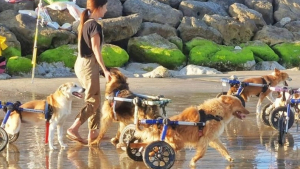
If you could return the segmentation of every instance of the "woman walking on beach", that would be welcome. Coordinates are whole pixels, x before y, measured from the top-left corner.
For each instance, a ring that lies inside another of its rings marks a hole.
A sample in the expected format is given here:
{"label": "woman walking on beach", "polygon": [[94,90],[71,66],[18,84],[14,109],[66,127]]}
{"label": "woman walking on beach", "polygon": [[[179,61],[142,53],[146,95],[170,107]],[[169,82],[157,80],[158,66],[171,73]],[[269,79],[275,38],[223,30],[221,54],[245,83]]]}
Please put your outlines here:
{"label": "woman walking on beach", "polygon": [[[87,8],[82,13],[80,19],[80,24],[78,28],[78,56],[74,67],[76,75],[78,79],[81,84],[85,89],[85,105],[76,117],[75,121],[67,131],[67,137],[72,140],[79,142],[83,144],[87,144],[94,140],[98,135],[97,129],[99,129],[100,124],[100,88],[99,71],[101,66],[104,73],[107,83],[111,77],[109,72],[106,68],[104,64],[101,52],[103,42],[104,42],[103,34],[101,25],[97,23],[98,19],[103,17],[107,10],[107,0],[87,0]],[[89,131],[87,140],[82,138],[79,133],[79,127],[88,119],[88,125]]]}

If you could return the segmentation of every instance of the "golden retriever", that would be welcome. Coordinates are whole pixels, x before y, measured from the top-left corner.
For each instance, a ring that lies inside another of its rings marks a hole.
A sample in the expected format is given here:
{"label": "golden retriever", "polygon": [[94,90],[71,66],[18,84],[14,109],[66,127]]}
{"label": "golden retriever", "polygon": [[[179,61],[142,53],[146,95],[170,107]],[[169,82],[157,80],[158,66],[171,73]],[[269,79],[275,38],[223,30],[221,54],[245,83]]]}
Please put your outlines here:
{"label": "golden retriever", "polygon": [[[273,73],[272,74],[261,76],[263,77],[254,77],[245,79],[241,82],[253,83],[260,84],[266,84],[273,87],[278,85],[282,83],[286,86],[287,86],[287,82],[285,81],[290,81],[292,80],[286,72],[283,72],[275,68]],[[276,101],[275,100],[272,95],[272,93],[270,89],[268,89],[267,85],[266,87],[246,86],[241,93],[241,97],[245,100],[243,101],[249,101],[250,97],[253,96],[258,96],[259,98],[256,108],[256,113],[260,113],[261,111],[261,105],[264,98],[266,97],[272,102]],[[233,93],[237,92],[239,85],[235,85],[231,87],[227,93],[227,94],[231,95]]]}
{"label": "golden retriever", "polygon": [[[113,121],[119,122],[119,127],[117,133],[115,137],[111,139],[111,143],[116,146],[120,148],[120,145],[116,145],[119,143],[119,139],[121,132],[126,126],[134,121],[134,116],[135,106],[132,102],[120,101],[115,101],[109,98],[117,97],[129,99],[133,99],[137,96],[129,90],[129,86],[127,82],[127,77],[123,74],[116,68],[110,68],[109,70],[111,74],[111,80],[106,84],[105,95],[105,100],[102,107],[101,112],[101,124],[100,131],[98,137],[89,144],[94,145],[99,145],[100,141],[104,136],[104,135]],[[138,119],[155,119],[161,116],[159,108],[160,109],[158,105],[144,105],[138,104]]]}
{"label": "golden retriever", "polygon": [[[58,140],[62,148],[68,147],[63,141],[63,125],[67,117],[67,116],[71,114],[72,102],[74,98],[79,98],[81,99],[85,89],[72,82],[68,82],[63,84],[52,94],[48,96],[46,100],[35,100],[24,103],[20,107],[25,109],[24,111],[16,112],[18,111],[13,111],[10,116],[5,126],[5,129],[8,134],[14,135],[19,133],[21,125],[21,122],[28,123],[36,125],[41,125],[45,123],[46,116],[44,112],[47,108],[50,116],[48,120],[50,120],[49,133],[48,137],[49,137],[49,150],[57,149],[57,147],[53,145],[54,132],[57,127]],[[26,111],[26,109],[34,109],[39,112]],[[46,106],[48,103],[48,109]]]}
{"label": "golden retriever", "polygon": [[[194,167],[199,159],[203,157],[209,145],[217,150],[229,161],[233,161],[227,150],[222,143],[219,138],[223,132],[227,124],[235,117],[241,119],[245,118],[249,111],[243,107],[242,103],[237,97],[229,95],[223,95],[219,97],[207,100],[203,103],[196,107],[196,106],[191,107],[187,108],[181,113],[177,115],[168,118],[172,121],[200,122],[203,122],[204,118],[206,119],[205,125],[202,129],[197,126],[191,126],[183,125],[169,126],[166,135],[165,141],[176,151],[180,150],[187,146],[191,146],[196,148],[196,155],[191,159],[190,164],[191,167]],[[158,127],[155,125],[152,126],[141,130],[136,130],[135,137],[140,138],[144,142],[149,143],[153,141],[159,140],[162,131],[162,127]]]}

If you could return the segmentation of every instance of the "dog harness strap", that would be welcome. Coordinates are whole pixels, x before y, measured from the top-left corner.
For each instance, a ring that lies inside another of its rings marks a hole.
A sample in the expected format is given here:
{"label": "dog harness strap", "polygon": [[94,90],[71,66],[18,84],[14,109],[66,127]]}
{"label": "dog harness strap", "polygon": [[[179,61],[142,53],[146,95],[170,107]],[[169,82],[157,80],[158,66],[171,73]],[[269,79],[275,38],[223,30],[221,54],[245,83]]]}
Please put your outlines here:
{"label": "dog harness strap", "polygon": [[[200,117],[200,121],[198,122],[202,123],[206,123],[206,121],[213,120],[219,121],[223,120],[223,117],[217,115],[215,116],[210,114],[206,114],[204,110],[200,109],[199,112]],[[205,127],[203,126],[198,126],[200,131],[201,130]]]}
{"label": "dog harness strap", "polygon": [[45,107],[45,111],[44,109],[45,116],[45,118],[48,122],[50,118],[49,117],[49,111],[48,107],[48,103],[46,100]]}
{"label": "dog harness strap", "polygon": [[[200,109],[199,112],[200,117],[200,121],[198,122],[202,123],[206,123],[207,119],[206,121],[206,115],[204,110]],[[198,126],[199,130],[203,130],[204,126]]]}
{"label": "dog harness strap", "polygon": [[47,103],[49,102],[46,101],[45,106],[45,110],[44,111],[45,115],[45,119],[46,121],[50,121],[51,118],[53,113],[53,109],[51,105]]}
{"label": "dog harness strap", "polygon": [[[114,100],[113,105],[114,118],[117,122],[117,119],[118,121],[115,109],[116,104],[116,100]],[[118,90],[115,95],[115,97],[117,97],[120,91]]]}
{"label": "dog harness strap", "polygon": [[[262,86],[262,91],[263,93],[267,91],[268,90],[268,86],[266,85],[263,87]],[[268,84],[267,83],[267,82],[262,76],[262,80],[263,84]]]}

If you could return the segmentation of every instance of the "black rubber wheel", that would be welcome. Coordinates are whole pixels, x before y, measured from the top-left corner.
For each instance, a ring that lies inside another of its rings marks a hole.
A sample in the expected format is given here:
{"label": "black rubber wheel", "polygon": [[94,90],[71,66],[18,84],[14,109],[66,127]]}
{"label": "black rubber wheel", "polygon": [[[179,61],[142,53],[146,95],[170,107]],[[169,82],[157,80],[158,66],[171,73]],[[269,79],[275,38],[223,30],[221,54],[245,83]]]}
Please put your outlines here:
{"label": "black rubber wheel", "polygon": [[0,150],[1,152],[4,148],[5,150],[5,148],[8,143],[8,136],[5,130],[1,127],[0,128]]}
{"label": "black rubber wheel", "polygon": [[[285,106],[280,106],[282,107],[278,107],[274,109],[272,109],[274,110],[270,112],[269,122],[271,127],[277,130],[278,130],[278,123],[280,118],[280,114],[283,114],[284,118],[286,117],[287,113],[287,107]],[[295,116],[292,110],[290,110],[290,115],[288,125],[288,129],[290,129],[293,125],[295,119],[294,115]]]}
{"label": "black rubber wheel", "polygon": [[232,95],[240,99],[241,102],[244,107],[245,107],[245,101],[240,95],[234,94],[236,95]]}
{"label": "black rubber wheel", "polygon": [[227,95],[227,92],[222,92],[217,94],[216,98],[220,97],[222,95]]}
{"label": "black rubber wheel", "polygon": [[13,143],[14,142],[18,139],[19,135],[19,131],[18,133],[11,135],[12,134],[8,134],[9,142],[9,143]]}
{"label": "black rubber wheel", "polygon": [[272,103],[269,103],[265,105],[262,110],[260,114],[260,119],[265,125],[270,126],[269,118],[270,114],[270,112],[274,109],[269,106],[272,106]]}
{"label": "black rubber wheel", "polygon": [[130,141],[129,140],[129,144],[127,144],[126,151],[127,154],[132,160],[137,161],[143,161],[142,152],[140,152],[140,148],[132,148],[130,147],[130,143],[136,143],[140,142],[140,139],[135,138],[137,137],[132,137]]}
{"label": "black rubber wheel", "polygon": [[148,168],[155,169],[170,169],[173,165],[175,162],[175,152],[173,148],[167,143],[163,141],[156,141],[146,146],[143,154],[143,158],[144,162]]}
{"label": "black rubber wheel", "polygon": [[285,133],[286,133],[285,129],[286,127],[285,118],[282,114],[282,117],[281,115],[278,121],[278,128],[279,132],[278,137],[278,142],[281,146],[284,145],[285,137]]}

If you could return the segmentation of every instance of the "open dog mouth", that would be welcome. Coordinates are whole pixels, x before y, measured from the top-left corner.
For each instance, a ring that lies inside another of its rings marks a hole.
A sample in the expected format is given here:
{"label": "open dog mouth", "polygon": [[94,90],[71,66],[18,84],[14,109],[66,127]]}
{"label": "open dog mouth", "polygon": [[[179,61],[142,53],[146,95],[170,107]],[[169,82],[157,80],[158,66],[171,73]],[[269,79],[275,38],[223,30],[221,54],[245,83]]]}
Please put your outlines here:
{"label": "open dog mouth", "polygon": [[83,97],[82,94],[81,94],[77,92],[72,92],[72,96],[73,95],[76,97],[81,99]]}
{"label": "open dog mouth", "polygon": [[236,117],[242,120],[247,117],[246,116],[244,113],[243,113],[239,111],[236,111],[235,114]]}

